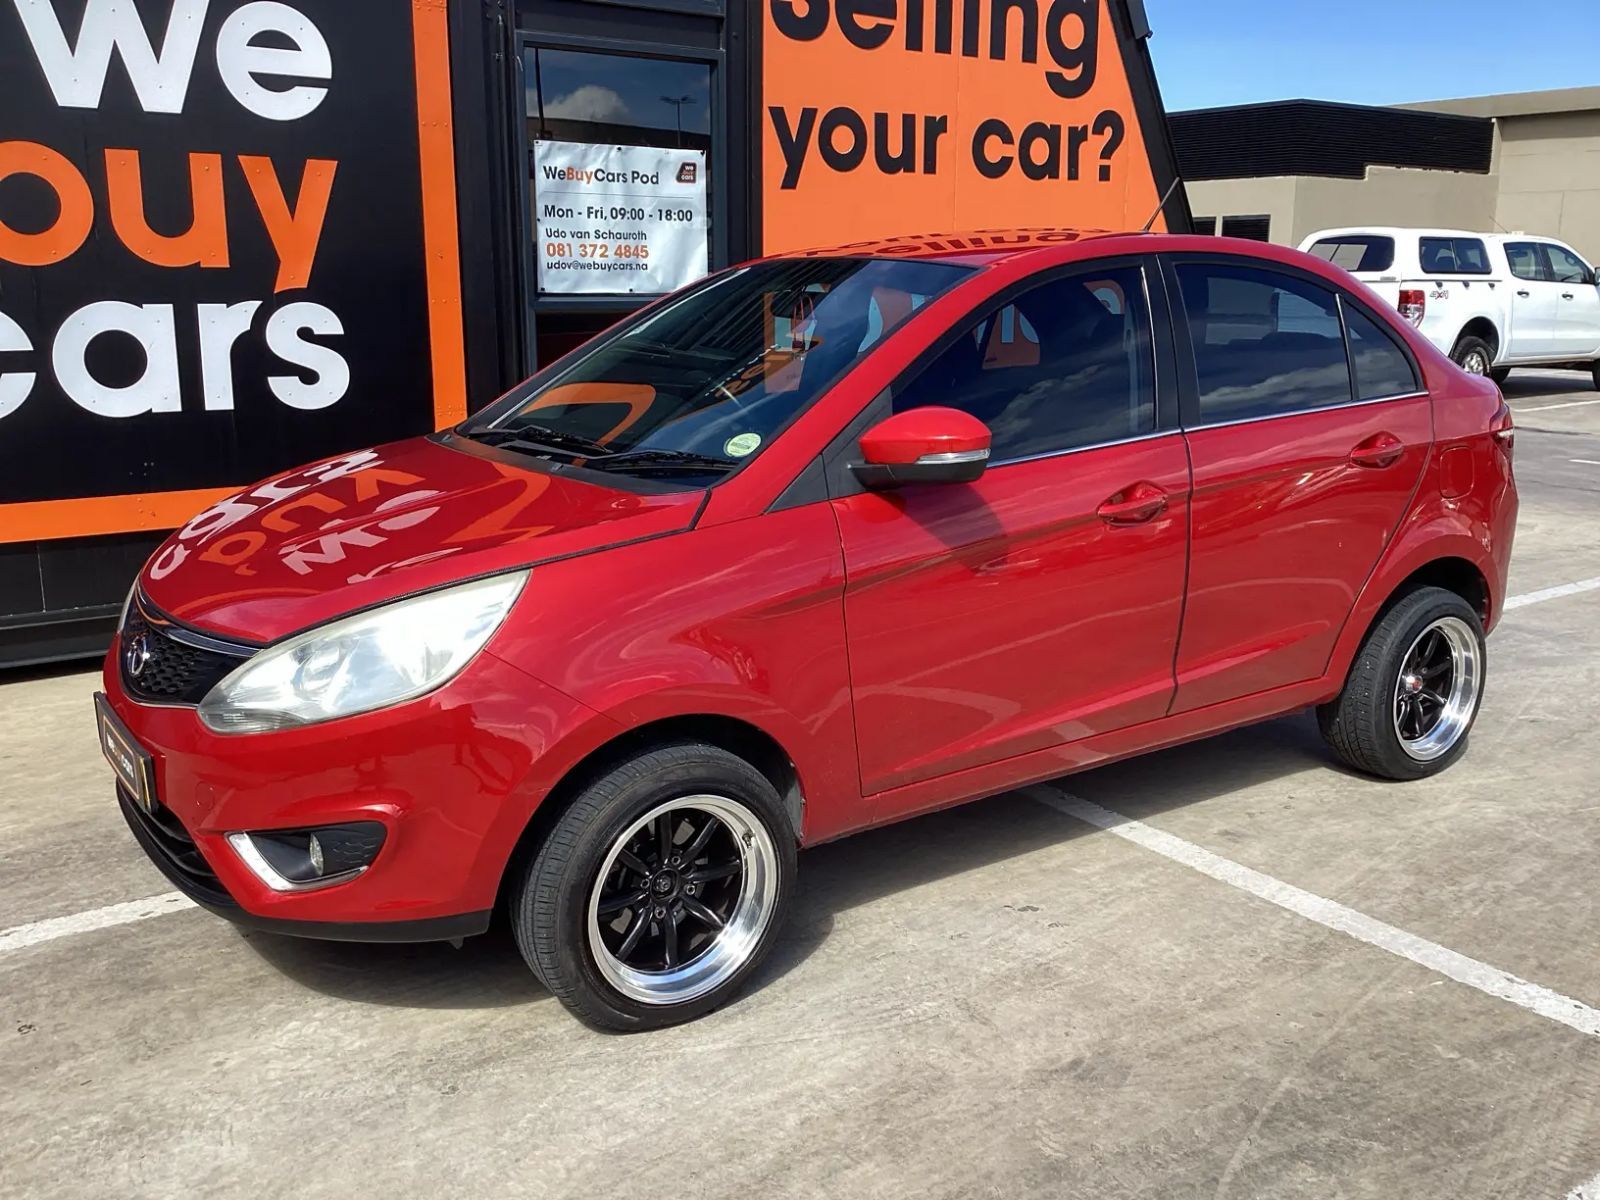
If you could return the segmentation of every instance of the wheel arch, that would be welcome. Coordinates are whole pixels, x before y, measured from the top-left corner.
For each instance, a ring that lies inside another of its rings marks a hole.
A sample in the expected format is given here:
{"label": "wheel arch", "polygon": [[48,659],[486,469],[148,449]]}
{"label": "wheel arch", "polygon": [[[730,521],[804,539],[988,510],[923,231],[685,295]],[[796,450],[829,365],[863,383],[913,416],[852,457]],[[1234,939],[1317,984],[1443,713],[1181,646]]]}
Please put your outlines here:
{"label": "wheel arch", "polygon": [[1413,554],[1397,557],[1384,564],[1366,586],[1331,656],[1328,683],[1334,692],[1342,688],[1356,656],[1371,631],[1398,602],[1421,587],[1436,586],[1461,596],[1478,614],[1487,631],[1497,618],[1498,596],[1486,563],[1479,556],[1483,549],[1464,534],[1446,538],[1428,539]]}
{"label": "wheel arch", "polygon": [[701,742],[721,749],[746,761],[770,781],[784,803],[797,835],[802,831],[805,806],[799,770],[790,754],[773,734],[744,719],[715,713],[669,715],[616,733],[572,764],[559,778],[533,812],[501,871],[496,908],[506,901],[508,888],[562,815],[590,783],[615,766],[656,746],[685,742]]}
{"label": "wheel arch", "polygon": [[1487,577],[1477,564],[1465,558],[1452,555],[1435,559],[1418,568],[1394,585],[1368,624],[1368,630],[1402,599],[1415,590],[1431,586],[1455,593],[1468,603],[1487,627],[1490,619],[1491,593]]}
{"label": "wheel arch", "polygon": [[1465,337],[1476,337],[1484,341],[1490,346],[1492,362],[1499,362],[1502,346],[1500,333],[1497,326],[1488,316],[1478,315],[1467,322],[1460,331],[1451,348],[1451,354]]}

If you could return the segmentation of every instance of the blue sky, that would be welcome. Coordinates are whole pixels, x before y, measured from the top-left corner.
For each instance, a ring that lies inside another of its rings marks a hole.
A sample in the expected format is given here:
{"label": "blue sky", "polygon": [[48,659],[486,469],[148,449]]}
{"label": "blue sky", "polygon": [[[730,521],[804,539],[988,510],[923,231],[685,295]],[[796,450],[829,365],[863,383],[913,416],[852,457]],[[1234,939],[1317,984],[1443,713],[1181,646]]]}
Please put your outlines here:
{"label": "blue sky", "polygon": [[1167,108],[1175,110],[1300,97],[1377,104],[1600,84],[1600,0],[1385,0],[1145,0],[1154,34],[1152,51]]}

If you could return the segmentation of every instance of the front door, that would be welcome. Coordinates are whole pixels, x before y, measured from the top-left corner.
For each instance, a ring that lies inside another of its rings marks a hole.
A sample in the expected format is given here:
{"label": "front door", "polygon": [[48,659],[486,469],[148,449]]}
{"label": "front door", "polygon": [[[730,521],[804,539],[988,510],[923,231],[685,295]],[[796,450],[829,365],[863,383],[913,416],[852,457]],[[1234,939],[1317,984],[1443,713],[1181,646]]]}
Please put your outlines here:
{"label": "front door", "polygon": [[1555,327],[1556,353],[1585,361],[1594,359],[1600,350],[1600,289],[1595,286],[1593,273],[1587,264],[1563,247],[1547,243],[1543,247],[1547,255],[1555,288],[1556,323]]}
{"label": "front door", "polygon": [[1189,260],[1173,267],[1192,345],[1193,403],[1185,414],[1194,475],[1191,566],[1182,640],[1178,651],[1176,712],[1191,710],[1321,677],[1359,593],[1408,507],[1431,449],[1432,407],[1410,355],[1377,317],[1313,279],[1238,260]]}
{"label": "front door", "polygon": [[1528,242],[1506,244],[1505,249],[1511,274],[1509,347],[1502,357],[1506,362],[1545,359],[1556,354],[1559,293],[1561,289],[1550,278],[1548,261],[1539,244]]}
{"label": "front door", "polygon": [[[1188,462],[1181,434],[1158,423],[1148,296],[1143,266],[1134,261],[1056,278],[993,306],[920,371],[878,403],[882,414],[935,404],[963,409],[987,423],[994,437],[991,469],[974,485],[925,485],[878,493],[861,491],[834,501],[846,566],[845,613],[863,792],[869,795],[1160,717],[1170,702],[1187,551]],[[874,818],[899,816],[890,799]]]}

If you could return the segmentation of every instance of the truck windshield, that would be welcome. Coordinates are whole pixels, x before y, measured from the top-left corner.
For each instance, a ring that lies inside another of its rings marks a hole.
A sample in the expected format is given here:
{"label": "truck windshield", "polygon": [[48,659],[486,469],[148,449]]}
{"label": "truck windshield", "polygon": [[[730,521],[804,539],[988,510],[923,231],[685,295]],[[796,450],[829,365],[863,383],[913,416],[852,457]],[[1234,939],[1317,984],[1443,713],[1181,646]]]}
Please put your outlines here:
{"label": "truck windshield", "polygon": [[580,462],[589,469],[713,480],[758,454],[792,419],[919,308],[969,275],[973,269],[945,263],[886,259],[825,257],[775,260],[730,270],[668,301],[619,334],[574,352],[542,386],[509,396],[457,431],[463,435],[525,453]]}

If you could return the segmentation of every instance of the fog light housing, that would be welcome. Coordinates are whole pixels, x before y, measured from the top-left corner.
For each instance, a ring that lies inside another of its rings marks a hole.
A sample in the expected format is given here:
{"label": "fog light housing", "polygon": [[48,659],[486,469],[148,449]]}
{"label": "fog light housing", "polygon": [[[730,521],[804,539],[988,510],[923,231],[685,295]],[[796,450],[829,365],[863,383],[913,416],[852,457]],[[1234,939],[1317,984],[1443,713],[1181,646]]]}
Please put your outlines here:
{"label": "fog light housing", "polygon": [[240,859],[256,877],[274,891],[289,892],[313,890],[348,881],[362,874],[373,862],[385,842],[386,830],[380,822],[358,822],[297,830],[273,830],[229,833],[226,839]]}

